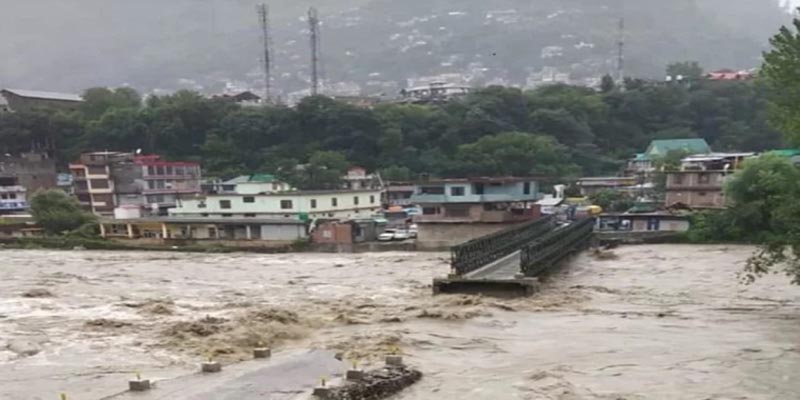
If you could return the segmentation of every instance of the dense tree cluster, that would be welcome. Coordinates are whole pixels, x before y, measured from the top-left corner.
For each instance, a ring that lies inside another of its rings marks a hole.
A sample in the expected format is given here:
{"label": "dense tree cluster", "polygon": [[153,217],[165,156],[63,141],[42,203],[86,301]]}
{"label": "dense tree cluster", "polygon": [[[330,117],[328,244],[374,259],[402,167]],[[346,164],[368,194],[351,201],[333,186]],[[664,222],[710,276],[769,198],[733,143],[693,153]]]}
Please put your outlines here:
{"label": "dense tree cluster", "polygon": [[69,114],[44,111],[0,115],[0,151],[12,153],[34,149],[52,151],[64,163],[83,151],[98,150],[142,151],[161,154],[169,158],[201,160],[209,176],[229,177],[240,173],[290,171],[289,166],[308,163],[315,157],[322,163],[340,164],[329,152],[339,153],[349,163],[385,172],[393,178],[413,178],[422,174],[440,176],[493,175],[538,175],[560,177],[616,173],[628,157],[643,150],[652,139],[703,137],[717,150],[757,151],[782,146],[781,135],[766,124],[767,107],[763,88],[757,82],[721,82],[699,81],[669,84],[627,81],[625,91],[614,85],[603,92],[581,87],[557,85],[531,91],[495,86],[484,88],[460,100],[440,105],[381,104],[372,109],[363,109],[322,96],[306,98],[296,106],[242,107],[224,100],[206,98],[195,92],[181,91],[169,96],[152,96],[143,101],[133,89],[89,89],[85,94],[86,101],[78,111]]}

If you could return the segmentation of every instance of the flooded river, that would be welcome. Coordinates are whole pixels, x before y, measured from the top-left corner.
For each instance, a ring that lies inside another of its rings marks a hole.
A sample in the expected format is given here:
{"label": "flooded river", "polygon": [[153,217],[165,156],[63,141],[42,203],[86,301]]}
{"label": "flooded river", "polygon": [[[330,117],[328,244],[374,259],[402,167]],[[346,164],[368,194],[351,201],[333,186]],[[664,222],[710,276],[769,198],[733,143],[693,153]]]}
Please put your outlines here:
{"label": "flooded river", "polygon": [[263,344],[284,352],[314,347],[342,352],[347,359],[368,365],[389,350],[400,349],[410,363],[426,374],[421,382],[398,397],[403,400],[454,399],[700,399],[704,400],[795,399],[800,397],[800,288],[790,286],[784,276],[769,276],[751,286],[741,286],[735,277],[753,248],[730,246],[628,246],[614,250],[618,258],[598,261],[586,255],[574,259],[545,283],[543,292],[529,299],[503,300],[461,296],[431,297],[431,278],[448,274],[447,253],[297,254],[279,255],[110,252],[0,251],[0,400],[57,399],[60,392],[69,393],[71,399],[100,399],[119,392],[136,372],[155,379],[169,379],[194,372],[198,361],[210,356],[228,363],[246,359],[251,348]]}

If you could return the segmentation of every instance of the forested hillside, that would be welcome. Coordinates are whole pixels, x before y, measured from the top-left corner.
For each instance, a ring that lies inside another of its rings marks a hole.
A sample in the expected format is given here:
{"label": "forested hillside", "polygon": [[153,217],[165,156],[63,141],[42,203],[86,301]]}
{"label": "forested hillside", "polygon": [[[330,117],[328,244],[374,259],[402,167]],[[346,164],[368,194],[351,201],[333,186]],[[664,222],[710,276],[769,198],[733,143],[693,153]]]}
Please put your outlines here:
{"label": "forested hillside", "polygon": [[150,97],[142,107],[137,93],[129,89],[92,89],[86,93],[87,101],[79,111],[67,115],[42,112],[0,115],[0,151],[12,153],[37,149],[53,152],[64,163],[83,151],[101,150],[142,151],[180,159],[201,160],[209,175],[228,177],[241,173],[268,172],[316,159],[340,159],[334,152],[340,153],[349,163],[388,171],[392,178],[407,178],[423,173],[442,176],[487,175],[549,175],[555,177],[615,173],[626,159],[643,150],[652,139],[703,137],[717,150],[755,151],[781,147],[781,135],[767,126],[765,94],[757,82],[724,82],[700,81],[690,85],[668,85],[629,81],[627,91],[616,89],[601,92],[574,86],[552,86],[525,93],[519,89],[495,86],[483,89],[461,100],[438,106],[383,104],[371,110],[358,108],[322,96],[305,98],[297,107],[242,108],[234,104],[185,91],[168,96]]}

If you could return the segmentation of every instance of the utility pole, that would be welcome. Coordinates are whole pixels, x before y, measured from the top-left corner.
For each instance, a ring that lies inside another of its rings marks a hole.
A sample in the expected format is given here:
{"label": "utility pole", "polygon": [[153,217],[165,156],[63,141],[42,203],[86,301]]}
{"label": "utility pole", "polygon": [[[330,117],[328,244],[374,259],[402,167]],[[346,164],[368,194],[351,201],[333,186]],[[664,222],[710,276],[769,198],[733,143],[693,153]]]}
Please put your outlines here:
{"label": "utility pole", "polygon": [[619,19],[619,32],[617,66],[617,77],[619,86],[623,92],[625,87],[624,82],[625,78],[624,63],[625,59],[624,55],[625,39],[625,22],[624,17]]}
{"label": "utility pole", "polygon": [[263,45],[263,62],[262,66],[264,70],[265,86],[265,96],[264,100],[268,104],[272,102],[271,84],[271,70],[272,66],[271,51],[271,40],[269,32],[269,13],[268,6],[263,3],[257,6],[257,11],[261,25]]}
{"label": "utility pole", "polygon": [[319,73],[320,51],[320,44],[319,19],[317,10],[313,7],[310,7],[308,13],[308,19],[310,31],[311,57],[311,95],[314,96],[319,94]]}

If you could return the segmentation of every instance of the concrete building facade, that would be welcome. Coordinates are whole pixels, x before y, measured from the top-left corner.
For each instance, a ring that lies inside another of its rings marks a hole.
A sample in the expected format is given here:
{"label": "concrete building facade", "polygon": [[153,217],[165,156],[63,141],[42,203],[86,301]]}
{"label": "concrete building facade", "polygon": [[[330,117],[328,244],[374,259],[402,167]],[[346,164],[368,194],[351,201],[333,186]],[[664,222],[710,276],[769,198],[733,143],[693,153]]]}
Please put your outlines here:
{"label": "concrete building facade", "polygon": [[665,206],[670,207],[681,205],[696,209],[720,209],[727,207],[727,201],[725,197],[724,188],[726,181],[741,165],[744,159],[754,156],[754,153],[711,153],[683,158],[680,170],[667,173]]}
{"label": "concrete building facade", "polygon": [[51,158],[45,153],[26,153],[18,156],[6,155],[0,155],[0,177],[12,177],[16,179],[17,184],[25,188],[30,195],[39,190],[43,190],[52,189],[57,187],[57,176],[55,160]]}
{"label": "concrete building facade", "polygon": [[532,220],[540,217],[539,207],[535,203],[541,198],[538,184],[534,178],[507,178],[480,178],[433,180],[416,184],[411,202],[420,206],[423,212],[413,218],[419,227],[418,244],[422,247],[440,247],[454,245],[502,229],[511,224]]}
{"label": "concrete building facade", "polygon": [[381,210],[381,190],[362,190],[297,191],[266,193],[228,193],[209,195],[183,200],[179,206],[169,211],[170,216],[200,218],[264,218],[297,220],[332,219],[347,219],[368,217]]}
{"label": "concrete building facade", "polygon": [[179,203],[181,196],[193,196],[200,192],[201,173],[199,164],[188,162],[173,162],[161,160],[158,155],[136,156],[131,153],[117,152],[95,152],[81,155],[80,161],[70,164],[69,168],[73,177],[75,194],[83,207],[96,214],[108,216],[114,214],[115,209],[121,207],[129,210],[124,213],[127,217],[135,215],[134,209],[146,214],[165,215],[167,209],[175,206]]}

